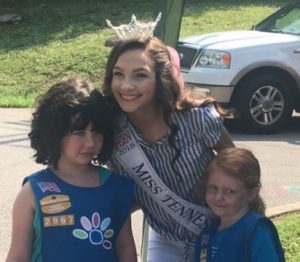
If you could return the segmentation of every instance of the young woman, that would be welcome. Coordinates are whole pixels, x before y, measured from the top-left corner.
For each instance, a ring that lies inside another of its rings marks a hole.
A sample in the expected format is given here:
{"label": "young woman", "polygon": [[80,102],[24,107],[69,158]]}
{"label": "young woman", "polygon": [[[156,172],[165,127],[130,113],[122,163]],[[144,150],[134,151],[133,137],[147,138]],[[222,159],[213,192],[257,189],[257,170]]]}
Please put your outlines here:
{"label": "young woman", "polygon": [[264,216],[265,205],[259,194],[261,185],[260,178],[260,169],[259,162],[251,152],[245,149],[239,148],[231,148],[223,151],[210,163],[205,174],[206,194],[206,201],[219,219],[199,235],[195,251],[195,262],[220,262],[224,260],[234,262],[262,262],[266,261],[279,262],[285,261],[282,247],[276,229],[271,221]]}
{"label": "young woman", "polygon": [[10,262],[23,261],[51,261],[55,262],[70,261],[102,261],[113,262],[117,261],[130,262],[137,261],[136,253],[130,223],[130,212],[134,198],[133,183],[130,179],[115,174],[100,165],[110,157],[113,145],[112,128],[110,124],[108,111],[101,93],[94,89],[90,83],[76,78],[68,78],[54,85],[43,95],[37,100],[37,107],[33,115],[31,130],[29,134],[32,148],[36,151],[34,156],[37,163],[44,164],[48,167],[26,178],[26,182],[15,200],[13,211],[13,225],[11,246],[6,261]]}
{"label": "young woman", "polygon": [[110,162],[120,173],[133,178],[136,183],[136,198],[146,217],[151,227],[148,249],[148,261],[154,262],[167,261],[191,261],[193,257],[193,248],[196,237],[213,217],[209,209],[204,206],[204,200],[195,189],[207,165],[213,158],[215,153],[227,147],[234,146],[222,123],[222,118],[217,110],[216,104],[212,99],[206,98],[200,101],[189,95],[187,90],[180,86],[172,70],[172,64],[168,48],[158,39],[153,37],[145,40],[134,39],[121,41],[114,46],[108,59],[103,89],[104,94],[112,106],[116,115],[116,130],[114,154]]}

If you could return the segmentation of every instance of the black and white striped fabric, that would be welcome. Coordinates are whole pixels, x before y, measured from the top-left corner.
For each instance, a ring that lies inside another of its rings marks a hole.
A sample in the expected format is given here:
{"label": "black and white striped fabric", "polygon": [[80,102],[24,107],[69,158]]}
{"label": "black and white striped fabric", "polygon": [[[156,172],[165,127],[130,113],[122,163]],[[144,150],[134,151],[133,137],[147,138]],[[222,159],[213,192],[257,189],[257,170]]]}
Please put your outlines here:
{"label": "black and white striped fabric", "polygon": [[[173,113],[171,119],[179,128],[175,138],[176,144],[181,152],[173,167],[171,163],[176,151],[171,148],[167,141],[167,137],[161,139],[154,144],[150,144],[143,140],[140,134],[129,124],[134,138],[141,147],[147,157],[160,178],[166,185],[170,189],[176,194],[189,202],[204,205],[204,200],[199,200],[194,188],[197,180],[203,173],[207,165],[215,155],[211,148],[219,141],[221,133],[223,119],[217,112],[212,104],[206,106],[194,108],[190,111]],[[168,239],[187,242],[193,242],[196,236],[180,225],[148,196],[143,189],[136,186],[136,196],[151,227],[159,234]],[[112,157],[112,162],[118,166],[121,174],[127,176],[131,176],[120,165],[115,157]]]}

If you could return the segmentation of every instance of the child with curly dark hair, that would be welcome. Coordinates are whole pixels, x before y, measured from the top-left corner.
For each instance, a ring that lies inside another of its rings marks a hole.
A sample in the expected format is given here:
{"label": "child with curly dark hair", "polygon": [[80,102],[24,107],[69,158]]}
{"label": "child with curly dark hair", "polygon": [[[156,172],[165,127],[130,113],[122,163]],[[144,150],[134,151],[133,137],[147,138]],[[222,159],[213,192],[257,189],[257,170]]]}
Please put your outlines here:
{"label": "child with curly dark hair", "polygon": [[6,261],[51,261],[55,262],[70,261],[137,261],[135,246],[132,234],[130,219],[130,212],[133,201],[133,182],[127,178],[116,174],[101,166],[111,155],[113,143],[113,135],[109,112],[103,97],[99,91],[95,89],[89,81],[79,79],[71,76],[54,85],[44,94],[38,98],[29,135],[31,146],[35,151],[35,161],[48,167],[27,177],[22,188],[15,201],[13,209],[13,225],[11,246]]}

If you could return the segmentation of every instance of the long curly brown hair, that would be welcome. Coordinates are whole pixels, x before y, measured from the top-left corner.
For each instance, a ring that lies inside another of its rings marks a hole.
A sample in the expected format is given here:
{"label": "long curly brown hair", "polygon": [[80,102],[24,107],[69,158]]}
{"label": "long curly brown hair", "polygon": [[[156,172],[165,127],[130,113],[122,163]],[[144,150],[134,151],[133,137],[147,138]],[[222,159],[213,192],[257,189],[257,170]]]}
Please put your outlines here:
{"label": "long curly brown hair", "polygon": [[166,45],[162,41],[155,37],[152,37],[145,40],[136,39],[126,40],[115,42],[107,61],[104,80],[102,88],[104,96],[105,96],[112,107],[113,113],[118,114],[122,112],[122,111],[112,93],[111,86],[113,74],[113,69],[119,57],[125,52],[133,50],[143,50],[154,62],[154,66],[156,78],[156,90],[155,96],[157,100],[157,104],[163,109],[163,116],[166,123],[169,127],[171,132],[168,138],[168,142],[175,151],[175,155],[172,162],[173,164],[180,155],[180,149],[177,148],[175,144],[175,138],[178,128],[175,124],[171,122],[171,116],[172,112],[188,110],[192,108],[206,105],[210,103],[214,104],[217,110],[221,115],[225,115],[227,112],[221,108],[217,102],[212,97],[206,97],[194,92],[188,88],[182,88],[175,77],[172,72],[172,63],[170,58],[170,54]]}

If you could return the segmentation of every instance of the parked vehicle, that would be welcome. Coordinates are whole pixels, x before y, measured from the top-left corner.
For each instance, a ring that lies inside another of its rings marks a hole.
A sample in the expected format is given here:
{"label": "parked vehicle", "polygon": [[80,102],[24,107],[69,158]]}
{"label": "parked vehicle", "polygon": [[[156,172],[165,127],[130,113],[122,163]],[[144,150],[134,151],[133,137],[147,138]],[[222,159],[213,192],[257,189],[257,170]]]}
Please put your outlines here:
{"label": "parked vehicle", "polygon": [[187,37],[179,40],[177,48],[181,58],[181,68],[185,81],[193,87],[202,89],[221,103],[237,110],[236,118],[244,129],[250,132],[261,133],[273,133],[284,127],[291,117],[293,110],[300,111],[300,1],[282,8],[252,28],[252,30],[219,32]]}

